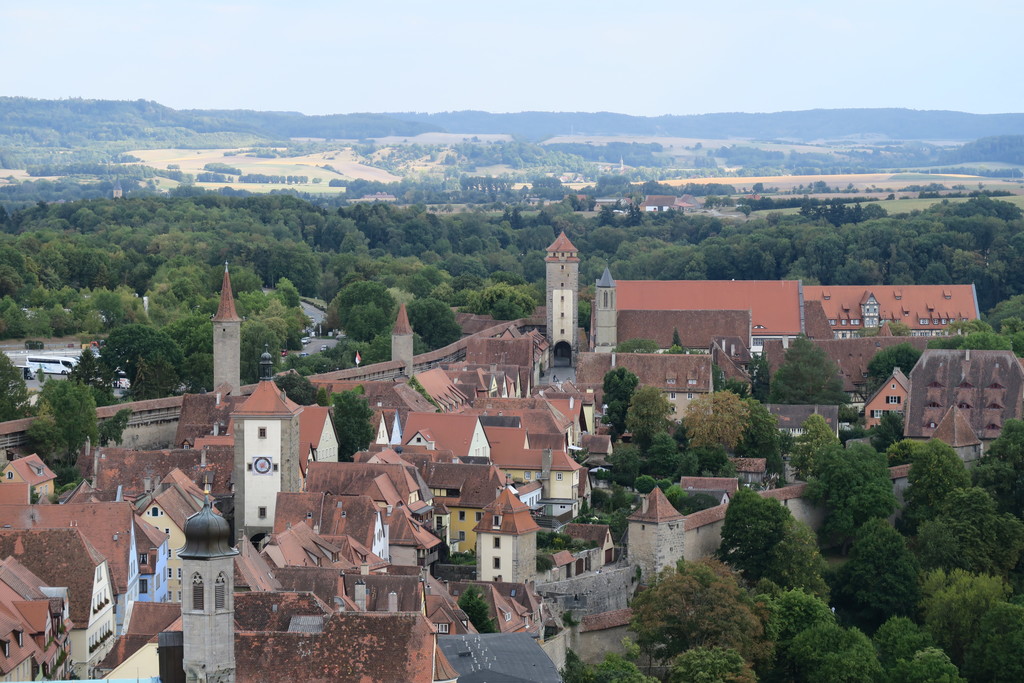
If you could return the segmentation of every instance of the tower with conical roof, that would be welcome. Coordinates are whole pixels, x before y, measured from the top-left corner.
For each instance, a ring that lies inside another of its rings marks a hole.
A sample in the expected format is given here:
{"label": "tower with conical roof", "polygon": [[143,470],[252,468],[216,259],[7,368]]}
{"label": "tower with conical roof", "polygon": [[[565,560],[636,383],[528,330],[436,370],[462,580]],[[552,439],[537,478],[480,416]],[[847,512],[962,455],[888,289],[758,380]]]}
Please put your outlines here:
{"label": "tower with conical roof", "polygon": [[574,364],[578,350],[578,307],[577,303],[579,266],[578,251],[563,231],[547,249],[546,266],[546,312],[547,334],[551,356],[549,366],[569,366]]}
{"label": "tower with conical roof", "polygon": [[261,534],[270,534],[273,528],[278,492],[297,492],[302,488],[299,462],[300,444],[300,415],[303,408],[291,401],[273,380],[273,359],[266,350],[262,355],[260,365],[260,380],[252,394],[232,414],[235,430],[234,440],[235,528],[257,543]]}
{"label": "tower with conical roof", "polygon": [[401,361],[404,367],[403,371],[406,377],[412,377],[414,352],[413,339],[413,331],[409,322],[405,303],[400,306],[394,327],[392,331],[391,345],[392,351],[392,361]]}
{"label": "tower with conical roof", "polygon": [[640,508],[628,517],[628,554],[630,564],[640,568],[641,580],[645,581],[662,569],[674,566],[684,553],[684,516],[674,508],[660,488],[655,487],[643,500]]}
{"label": "tower with conical roof", "polygon": [[593,323],[593,351],[598,352],[612,352],[617,344],[617,318],[616,285],[610,274],[610,270],[606,267],[602,276],[596,283],[595,290],[595,298],[592,317]]}
{"label": "tower with conical roof", "polygon": [[199,683],[232,683],[235,679],[233,592],[234,558],[239,552],[231,546],[231,530],[227,521],[214,513],[208,498],[202,509],[188,518],[184,526],[185,546],[177,553],[182,561],[183,592],[181,605],[184,654],[183,667],[187,681]]}
{"label": "tower with conical roof", "polygon": [[240,387],[240,327],[242,321],[236,311],[227,263],[225,263],[219,306],[216,314],[213,318],[213,344],[214,390],[225,384],[230,386],[232,394],[238,394]]}
{"label": "tower with conical roof", "polygon": [[477,579],[484,581],[525,582],[535,580],[536,574],[537,533],[540,528],[531,516],[529,507],[518,498],[511,486],[506,486],[493,502],[484,507],[481,519],[474,529],[477,536]]}

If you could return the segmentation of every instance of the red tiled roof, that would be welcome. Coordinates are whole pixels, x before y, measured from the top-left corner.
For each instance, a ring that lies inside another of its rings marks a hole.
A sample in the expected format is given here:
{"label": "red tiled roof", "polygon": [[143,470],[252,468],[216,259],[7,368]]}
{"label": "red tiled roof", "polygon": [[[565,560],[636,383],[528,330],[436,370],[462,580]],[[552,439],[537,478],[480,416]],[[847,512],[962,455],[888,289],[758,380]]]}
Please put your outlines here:
{"label": "red tiled roof", "polygon": [[578,251],[577,249],[568,238],[563,230],[552,244],[547,249],[548,254],[555,253],[572,252],[574,253]]}
{"label": "red tiled roof", "polygon": [[450,450],[458,457],[467,457],[477,455],[469,451],[479,421],[476,416],[457,413],[410,413],[407,418],[403,433],[403,441],[408,445],[417,434],[422,434],[437,447]]}
{"label": "red tiled roof", "polygon": [[21,478],[31,486],[37,486],[43,483],[56,479],[56,476],[37,454],[33,454],[16,459],[8,464],[8,468],[14,469]]}
{"label": "red tiled roof", "polygon": [[233,294],[227,265],[225,263],[225,268],[223,278],[219,304],[217,312],[212,320],[214,323],[221,322],[241,322],[241,318],[237,314],[233,298]]}
{"label": "red tiled roof", "polygon": [[717,506],[701,510],[685,517],[684,527],[687,531],[720,521],[725,519],[724,518],[729,504],[722,504]]}
{"label": "red tiled roof", "polygon": [[[512,493],[510,487],[505,487],[495,501],[486,506],[480,521],[473,530],[478,532],[520,535],[536,531],[540,528],[532,518],[529,508]],[[497,528],[493,524],[492,516],[500,516],[500,524]]]}
{"label": "red tiled roof", "polygon": [[709,392],[712,388],[712,365],[711,356],[706,354],[652,354],[630,353],[580,353],[576,372],[578,385],[588,385],[598,388],[602,386],[605,374],[615,367],[623,367],[637,375],[641,386],[653,386],[665,391],[690,392]]}
{"label": "red tiled roof", "polygon": [[554,563],[555,567],[562,567],[566,565],[571,564],[574,560],[573,554],[566,550],[562,550],[552,555],[552,559]]}
{"label": "red tiled roof", "polygon": [[[751,331],[751,315],[749,310],[626,310],[620,308],[617,314],[617,338],[621,341],[633,339],[653,339],[660,348],[669,348],[672,344],[674,330],[678,330],[683,347],[708,349],[716,336],[738,337],[745,345],[750,343]],[[680,301],[679,306],[689,305]]]}
{"label": "red tiled roof", "polygon": [[693,477],[682,477],[680,481],[680,487],[685,490],[724,491],[730,494],[735,493],[738,489],[738,480],[734,477],[708,477],[697,476]]}
{"label": "red tiled roof", "polygon": [[800,300],[799,280],[772,281],[742,280],[718,281],[650,281],[616,280],[618,310],[733,310],[750,311],[754,335],[795,335],[801,333]]}
{"label": "red tiled roof", "polygon": [[392,335],[411,335],[413,331],[409,322],[405,303],[401,303],[399,308],[395,324],[392,331]]}
{"label": "red tiled roof", "polygon": [[632,615],[631,607],[622,609],[587,615],[582,618],[580,622],[580,632],[586,632],[603,630],[629,625]]}
{"label": "red tiled roof", "polygon": [[[946,326],[940,322],[947,319],[947,324],[960,319],[974,320],[980,318],[974,285],[948,285],[890,285],[804,286],[804,299],[820,301],[828,319],[837,320],[832,329],[863,330],[863,317],[861,306],[873,294],[878,303],[880,320],[897,321],[906,324],[912,329],[941,329]],[[851,325],[850,320],[861,320],[861,325]],[[929,325],[920,324],[920,319],[929,319]]]}
{"label": "red tiled roof", "polygon": [[234,415],[256,415],[287,416],[300,412],[302,408],[289,399],[285,393],[272,381],[260,381],[254,390],[240,407],[236,409]]}
{"label": "red tiled roof", "polygon": [[954,448],[978,445],[981,443],[966,417],[964,411],[953,405],[949,409],[936,428],[932,436]]}
{"label": "red tiled roof", "polygon": [[599,547],[603,547],[610,538],[610,526],[603,524],[591,524],[569,523],[561,528],[560,532],[568,535],[573,538],[595,543]]}
{"label": "red tiled roof", "polygon": [[659,523],[677,521],[685,517],[675,509],[665,496],[661,489],[656,487],[645,497],[641,506],[626,519],[630,521]]}
{"label": "red tiled roof", "polygon": [[907,478],[911,467],[910,463],[902,465],[894,466],[889,468],[890,479]]}

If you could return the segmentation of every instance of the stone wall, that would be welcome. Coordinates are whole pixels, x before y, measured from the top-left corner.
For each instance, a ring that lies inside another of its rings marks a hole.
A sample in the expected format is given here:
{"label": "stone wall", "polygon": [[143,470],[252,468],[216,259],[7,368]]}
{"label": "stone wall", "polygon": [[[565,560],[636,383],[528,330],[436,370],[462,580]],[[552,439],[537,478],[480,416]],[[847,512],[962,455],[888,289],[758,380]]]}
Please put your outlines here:
{"label": "stone wall", "polygon": [[552,617],[560,622],[564,612],[571,612],[577,620],[588,614],[593,614],[626,608],[634,590],[635,569],[627,566],[600,570],[561,581],[536,584],[536,590],[545,601],[551,611]]}
{"label": "stone wall", "polygon": [[557,669],[561,670],[565,666],[566,652],[569,646],[570,632],[566,629],[561,631],[556,635],[539,642],[540,646],[551,660]]}
{"label": "stone wall", "polygon": [[625,650],[622,644],[622,640],[627,637],[636,640],[636,635],[629,630],[628,626],[624,625],[606,629],[581,632],[578,628],[574,629],[575,633],[570,646],[581,659],[588,664],[598,664],[604,660],[605,654],[609,653],[624,654]]}
{"label": "stone wall", "polygon": [[437,563],[432,566],[432,574],[437,578],[444,581],[453,581],[457,582],[472,581],[476,580],[477,574],[475,565],[464,565]]}

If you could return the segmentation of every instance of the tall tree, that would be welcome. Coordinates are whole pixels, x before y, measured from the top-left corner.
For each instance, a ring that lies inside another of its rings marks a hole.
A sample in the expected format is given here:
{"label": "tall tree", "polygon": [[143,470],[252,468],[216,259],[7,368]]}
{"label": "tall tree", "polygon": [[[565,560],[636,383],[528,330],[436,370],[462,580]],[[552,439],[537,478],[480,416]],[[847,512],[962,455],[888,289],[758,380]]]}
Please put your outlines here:
{"label": "tall tree", "polygon": [[[967,683],[966,679],[960,676],[959,670],[946,653],[939,649],[932,647],[918,651],[909,660],[899,660],[890,674],[890,680],[902,683]],[[1005,681],[1020,680],[1013,678],[1006,678]],[[996,680],[987,677],[987,681]]]}
{"label": "tall tree", "polygon": [[603,420],[611,426],[612,438],[616,439],[626,431],[626,416],[632,396],[640,382],[637,376],[625,368],[620,366],[608,372],[603,379],[603,399],[606,407]]}
{"label": "tall tree", "polygon": [[479,633],[494,633],[498,632],[497,626],[494,619],[489,616],[489,605],[484,599],[480,590],[476,585],[468,587],[459,598],[458,605],[465,613]]}
{"label": "tall tree", "polygon": [[352,390],[334,394],[333,401],[335,428],[339,444],[339,461],[351,462],[354,454],[359,451],[366,449],[374,436],[375,430],[372,423],[373,413],[367,402],[362,396],[361,391]]}
{"label": "tall tree", "polygon": [[801,425],[802,433],[796,437],[791,454],[791,464],[795,471],[797,478],[805,480],[814,473],[817,455],[826,449],[839,444],[839,440],[835,433],[820,414],[815,413],[809,416]]}
{"label": "tall tree", "polygon": [[696,562],[680,561],[676,569],[664,570],[651,587],[634,598],[631,627],[642,650],[659,661],[666,662],[696,646],[713,646],[735,649],[747,662],[758,663],[767,659],[772,647],[765,637],[761,610],[738,584],[735,576],[725,565],[709,559]]}
{"label": "tall tree", "polygon": [[908,442],[911,450],[911,466],[908,476],[908,487],[904,493],[906,504],[902,520],[908,532],[912,534],[916,532],[919,525],[937,516],[944,505],[944,501],[950,492],[970,487],[970,477],[961,459],[950,446],[935,438],[925,443],[915,442]]}
{"label": "tall tree", "polygon": [[784,361],[771,381],[770,402],[788,404],[816,404],[839,405],[847,403],[848,399],[844,391],[838,368],[828,357],[822,349],[806,338],[800,337],[795,339],[786,353]]}
{"label": "tall tree", "polygon": [[748,409],[748,420],[742,436],[735,449],[735,454],[740,457],[762,457],[766,459],[766,469],[769,474],[776,474],[781,476],[784,472],[784,465],[782,459],[782,438],[778,426],[777,418],[769,412],[761,402],[753,398],[743,399]]}
{"label": "tall tree", "polygon": [[983,616],[979,624],[977,636],[968,646],[964,671],[972,681],[990,681],[994,683],[1010,683],[1024,680],[1024,606],[1016,604],[998,603]]}
{"label": "tall tree", "polygon": [[886,452],[890,446],[903,440],[904,430],[904,419],[901,413],[894,411],[888,411],[883,414],[878,425],[869,430],[870,442],[873,448],[880,452]]}
{"label": "tall tree", "polygon": [[876,631],[872,639],[879,655],[879,659],[884,669],[889,670],[894,668],[899,660],[909,660],[920,650],[934,646],[934,642],[927,630],[921,629],[910,617],[890,617]]}
{"label": "tall tree", "polygon": [[461,337],[462,331],[457,322],[451,308],[443,302],[433,298],[415,299],[407,305],[407,312],[410,324],[413,330],[431,350],[440,348],[456,341]]}
{"label": "tall tree", "polygon": [[378,335],[389,331],[394,323],[397,310],[397,305],[392,296],[381,283],[366,281],[357,281],[348,285],[338,293],[329,306],[327,316],[327,326],[338,326],[351,338],[357,341],[368,342]]}
{"label": "tall tree", "polygon": [[868,376],[865,383],[865,396],[873,393],[892,373],[894,368],[898,368],[908,376],[920,357],[922,352],[908,343],[902,343],[884,349],[875,354],[869,362],[867,368]]}
{"label": "tall tree", "polygon": [[857,531],[848,560],[837,573],[835,598],[837,606],[850,616],[853,623],[871,633],[888,618],[894,616],[909,616],[915,612],[918,596],[918,565],[901,535],[883,519],[875,518],[864,523]]}
{"label": "tall tree", "polygon": [[989,445],[983,457],[971,471],[975,484],[985,489],[995,500],[1000,511],[1011,513],[1019,517],[1024,517],[1024,420],[1010,419],[1004,423],[1000,436]]}
{"label": "tall tree", "polygon": [[35,448],[51,457],[52,461],[64,466],[73,464],[76,454],[88,439],[94,444],[98,442],[99,435],[97,427],[96,408],[90,389],[84,385],[69,381],[51,381],[45,383],[38,399],[38,416],[29,428],[28,435]]}
{"label": "tall tree", "polygon": [[119,370],[125,371],[130,384],[130,395],[139,400],[168,396],[176,392],[179,385],[178,369],[183,363],[182,354],[172,338],[163,331],[141,324],[130,324],[116,328],[108,337],[100,360],[108,376],[112,376]]}
{"label": "tall tree", "polygon": [[743,436],[748,423],[750,407],[734,393],[727,391],[718,391],[695,398],[689,403],[684,421],[691,446],[695,447],[710,446],[722,446],[728,451],[732,451]]}
{"label": "tall tree", "polygon": [[872,518],[886,518],[896,509],[896,500],[893,493],[885,456],[862,444],[857,444],[847,450],[838,445],[827,448],[818,455],[814,475],[809,483],[808,492],[809,499],[825,504],[826,511],[821,533],[824,539],[841,545],[845,551],[857,528]]}
{"label": "tall tree", "polygon": [[1010,591],[1006,584],[998,577],[978,575],[958,569],[948,573],[940,569],[925,574],[922,583],[922,597],[920,605],[924,623],[935,642],[948,654],[957,666],[963,666],[967,648],[978,639],[983,617],[994,607],[1005,600]]}
{"label": "tall tree", "polygon": [[714,647],[695,647],[681,654],[674,661],[669,679],[670,683],[713,683],[718,681],[732,683],[755,683],[757,678],[750,666],[737,651],[730,648]]}
{"label": "tall tree", "polygon": [[796,674],[794,681],[810,683],[843,683],[855,681],[874,681],[880,678],[882,670],[870,641],[862,632],[855,628],[845,629],[835,623],[812,626],[798,634],[788,648],[788,654]]}
{"label": "tall tree", "polygon": [[739,489],[729,502],[721,532],[721,543],[716,555],[742,574],[747,581],[753,584],[766,576],[775,558],[774,551],[785,535],[788,521],[791,517],[791,513],[774,498],[764,498],[754,491],[745,487]]}
{"label": "tall tree", "polygon": [[14,365],[7,353],[0,353],[0,422],[17,419],[25,416],[28,405],[28,394],[26,385],[22,375],[22,370]]}
{"label": "tall tree", "polygon": [[668,431],[670,425],[668,417],[673,413],[673,407],[661,390],[652,386],[639,387],[633,394],[626,415],[626,427],[632,434],[634,439],[643,450],[648,449],[655,435]]}
{"label": "tall tree", "polygon": [[280,375],[274,378],[274,382],[279,388],[283,390],[289,399],[300,405],[313,405],[316,401],[316,389],[310,381],[305,377],[296,372],[292,371]]}

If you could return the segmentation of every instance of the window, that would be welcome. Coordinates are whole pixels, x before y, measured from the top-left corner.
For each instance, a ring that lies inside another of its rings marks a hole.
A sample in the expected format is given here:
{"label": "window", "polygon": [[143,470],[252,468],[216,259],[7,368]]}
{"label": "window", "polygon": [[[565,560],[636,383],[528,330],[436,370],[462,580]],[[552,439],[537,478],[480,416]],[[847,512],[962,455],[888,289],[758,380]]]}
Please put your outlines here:
{"label": "window", "polygon": [[481,521],[482,517],[482,512],[476,512],[475,515],[475,521],[477,522]]}
{"label": "window", "polygon": [[182,577],[182,569],[180,566],[177,570],[177,578],[180,580]]}
{"label": "window", "polygon": [[562,481],[563,477],[563,473],[561,472],[557,472],[556,475],[556,480],[561,481]]}
{"label": "window", "polygon": [[525,471],[524,476],[524,477],[526,481],[530,481],[532,476],[532,472],[530,471]]}
{"label": "window", "polygon": [[500,527],[502,522],[502,517],[499,515],[493,515],[492,518],[492,526],[495,527]]}
{"label": "window", "polygon": [[152,507],[150,512],[150,516],[154,517],[158,517],[160,513],[159,508],[155,506],[153,507]]}
{"label": "window", "polygon": [[259,506],[261,507],[258,507],[258,517],[261,519],[265,519],[267,516],[267,508],[263,506]]}
{"label": "window", "polygon": [[173,577],[173,570],[172,568],[168,568],[167,571],[167,577],[168,579],[172,579]]}
{"label": "window", "polygon": [[501,567],[500,558],[495,557],[494,559],[493,557],[493,569],[500,569]]}
{"label": "window", "polygon": [[694,398],[694,394],[692,393],[687,393],[687,398],[688,400],[692,400]]}
{"label": "window", "polygon": [[501,541],[500,537],[495,537],[493,540],[493,548],[496,549],[500,549],[501,545]]}
{"label": "window", "polygon": [[449,623],[439,623],[435,624],[437,632],[441,634],[449,634]]}
{"label": "window", "polygon": [[688,378],[687,384],[690,385],[696,385],[697,383],[697,379],[693,378],[689,379]]}
{"label": "window", "polygon": [[459,531],[458,534],[458,540],[461,541],[465,541],[466,539],[466,532],[464,531]]}
{"label": "window", "polygon": [[887,396],[887,403],[890,404],[897,404],[897,405],[901,403],[901,397],[899,396]]}
{"label": "window", "polygon": [[3,654],[6,658],[10,656],[10,641],[6,640],[0,640],[0,645],[2,645]]}
{"label": "window", "polygon": [[204,610],[204,583],[201,576],[197,573],[194,573],[192,580],[192,610]]}
{"label": "window", "polygon": [[999,404],[995,402],[994,402],[986,406],[990,409],[995,409],[1000,410],[1004,407]]}
{"label": "window", "polygon": [[972,407],[969,403],[962,401],[958,404],[958,408],[963,409],[969,409]]}
{"label": "window", "polygon": [[148,553],[139,553],[139,564],[142,565],[148,565]]}
{"label": "window", "polygon": [[667,378],[666,382],[668,383],[666,384],[675,384],[676,382],[675,378]]}
{"label": "window", "polygon": [[144,594],[149,592],[148,587],[148,579],[139,579],[139,590],[140,594]]}
{"label": "window", "polygon": [[265,427],[259,427],[258,430],[258,438],[267,438],[267,428]]}
{"label": "window", "polygon": [[871,411],[871,417],[877,419],[877,418],[881,418],[882,416],[885,411],[878,409],[876,409]]}
{"label": "window", "polygon": [[13,479],[13,471],[8,471],[6,474],[6,478],[9,480]]}
{"label": "window", "polygon": [[465,511],[459,511],[458,514],[458,520],[461,521],[465,521],[466,517],[466,515]]}
{"label": "window", "polygon": [[927,325],[930,324],[930,319],[925,318],[921,318],[920,320],[919,318],[919,324],[923,325]]}
{"label": "window", "polygon": [[829,324],[833,326],[834,326],[837,324],[837,320],[835,319],[829,319]]}
{"label": "window", "polygon": [[504,618],[506,622],[509,622],[511,618],[511,613],[509,612],[504,612]]}
{"label": "window", "polygon": [[670,400],[676,400],[676,393],[674,392],[670,392]]}
{"label": "window", "polygon": [[224,574],[220,573],[215,581],[215,606],[214,604],[215,609],[225,609],[226,605],[226,578]]}

